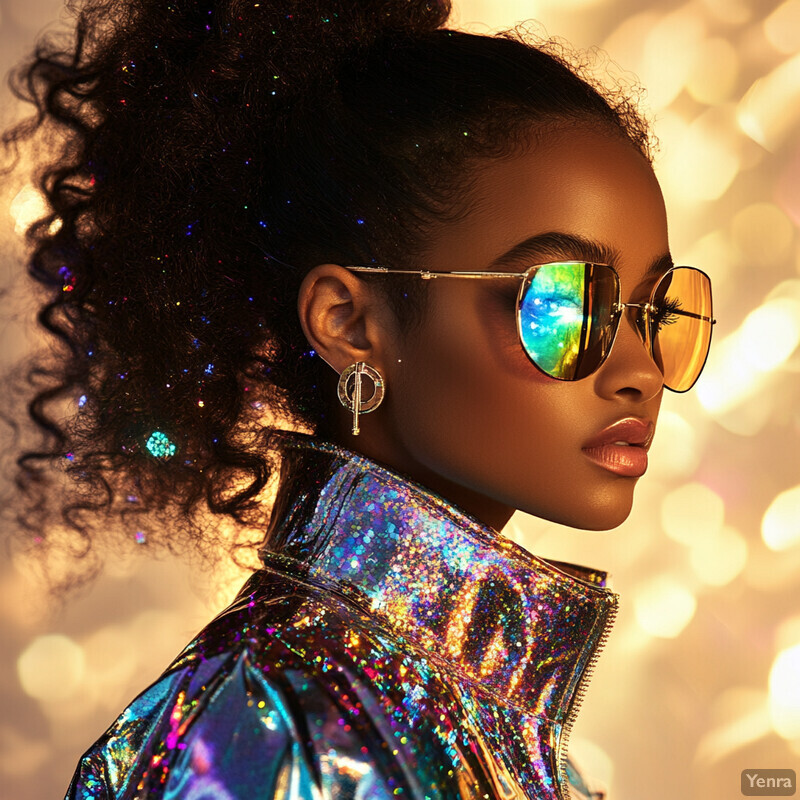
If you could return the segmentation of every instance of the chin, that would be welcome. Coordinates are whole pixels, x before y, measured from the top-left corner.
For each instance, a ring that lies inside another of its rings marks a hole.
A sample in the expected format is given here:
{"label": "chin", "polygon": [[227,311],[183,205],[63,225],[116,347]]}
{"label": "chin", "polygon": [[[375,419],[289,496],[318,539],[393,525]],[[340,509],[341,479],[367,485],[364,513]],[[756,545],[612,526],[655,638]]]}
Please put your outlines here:
{"label": "chin", "polygon": [[529,511],[521,509],[536,516],[562,525],[581,530],[603,531],[614,529],[623,523],[629,517],[632,507],[633,496],[632,491],[623,496],[608,496],[597,498],[596,502],[580,503],[574,502],[567,508],[544,510],[540,507]]}
{"label": "chin", "polygon": [[629,517],[632,507],[632,494],[624,500],[618,500],[612,503],[604,504],[589,509],[573,524],[575,528],[600,531],[614,529],[623,523]]}

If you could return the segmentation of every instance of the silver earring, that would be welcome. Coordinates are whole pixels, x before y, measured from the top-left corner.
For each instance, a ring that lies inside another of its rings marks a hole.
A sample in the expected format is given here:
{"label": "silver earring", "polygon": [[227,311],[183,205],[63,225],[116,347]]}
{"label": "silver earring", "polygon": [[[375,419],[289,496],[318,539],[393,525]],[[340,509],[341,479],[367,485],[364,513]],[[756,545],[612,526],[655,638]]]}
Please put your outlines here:
{"label": "silver earring", "polygon": [[[360,431],[359,422],[359,415],[368,413],[376,409],[382,402],[385,392],[385,382],[378,370],[364,362],[356,362],[348,367],[340,374],[337,389],[339,400],[344,407],[352,411],[353,416],[352,427],[352,435],[359,435]],[[363,376],[370,378],[373,384],[373,394],[368,398],[364,400],[362,385]]]}

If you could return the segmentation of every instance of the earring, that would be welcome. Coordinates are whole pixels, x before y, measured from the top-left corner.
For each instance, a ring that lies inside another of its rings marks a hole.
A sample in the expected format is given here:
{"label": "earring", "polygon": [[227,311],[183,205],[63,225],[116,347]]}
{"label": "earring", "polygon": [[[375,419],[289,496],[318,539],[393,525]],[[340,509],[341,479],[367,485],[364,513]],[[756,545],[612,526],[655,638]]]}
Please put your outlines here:
{"label": "earring", "polygon": [[[364,362],[358,362],[349,366],[340,374],[337,389],[338,396],[342,405],[353,412],[352,435],[359,435],[360,431],[359,422],[359,415],[368,413],[376,409],[382,402],[385,392],[385,382],[378,370]],[[362,380],[364,376],[369,377],[373,384],[373,394],[367,399],[363,399]]]}

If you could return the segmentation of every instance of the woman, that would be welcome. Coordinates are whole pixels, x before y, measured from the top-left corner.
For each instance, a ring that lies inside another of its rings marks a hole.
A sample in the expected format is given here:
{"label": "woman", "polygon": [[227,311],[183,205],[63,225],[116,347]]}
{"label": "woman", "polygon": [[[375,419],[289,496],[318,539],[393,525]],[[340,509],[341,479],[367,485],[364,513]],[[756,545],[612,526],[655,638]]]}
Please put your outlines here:
{"label": "woman", "polygon": [[[230,608],[213,621],[85,754],[75,774],[68,797],[149,798],[565,798],[591,795],[567,757],[567,736],[618,604],[599,571],[532,557],[498,533],[516,509],[579,528],[610,529],[628,516],[636,479],[644,473],[663,389],[687,391],[703,369],[713,325],[709,281],[701,271],[671,264],[663,199],[649,162],[646,128],[625,97],[600,93],[559,55],[514,36],[486,37],[446,30],[447,2],[239,2],[123,0],[84,5],[73,51],[43,46],[24,75],[45,120],[68,126],[67,145],[44,182],[55,215],[36,226],[32,274],[53,292],[41,319],[69,348],[32,408],[51,445],[21,461],[29,475],[45,480],[37,460],[65,453],[84,494],[67,506],[67,519],[88,536],[91,510],[174,511],[174,535],[198,536],[204,506],[252,526],[264,517],[267,482],[280,478],[258,570]],[[50,399],[79,395],[77,416],[59,426],[44,413]]]}

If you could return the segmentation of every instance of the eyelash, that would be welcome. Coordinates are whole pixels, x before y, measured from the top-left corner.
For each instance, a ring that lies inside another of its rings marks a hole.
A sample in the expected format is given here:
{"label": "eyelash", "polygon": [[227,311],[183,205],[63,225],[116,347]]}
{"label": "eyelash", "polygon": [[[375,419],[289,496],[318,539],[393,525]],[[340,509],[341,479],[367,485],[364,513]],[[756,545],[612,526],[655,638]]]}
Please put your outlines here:
{"label": "eyelash", "polygon": [[682,307],[681,301],[677,299],[665,298],[662,304],[657,307],[657,312],[654,316],[654,321],[659,330],[664,327],[673,324],[678,321],[676,312]]}

